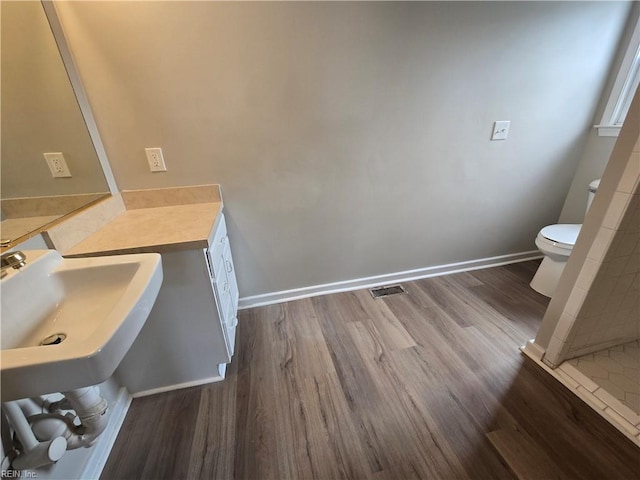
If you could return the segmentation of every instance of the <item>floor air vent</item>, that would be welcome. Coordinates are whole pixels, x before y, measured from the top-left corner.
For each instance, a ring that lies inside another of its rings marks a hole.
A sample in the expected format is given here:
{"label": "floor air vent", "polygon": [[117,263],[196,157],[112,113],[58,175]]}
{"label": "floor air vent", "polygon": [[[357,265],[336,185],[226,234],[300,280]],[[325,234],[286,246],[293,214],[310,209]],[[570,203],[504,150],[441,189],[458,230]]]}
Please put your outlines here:
{"label": "floor air vent", "polygon": [[370,293],[374,298],[378,298],[398,294],[405,294],[407,293],[402,285],[391,285],[393,286],[378,287],[369,289]]}

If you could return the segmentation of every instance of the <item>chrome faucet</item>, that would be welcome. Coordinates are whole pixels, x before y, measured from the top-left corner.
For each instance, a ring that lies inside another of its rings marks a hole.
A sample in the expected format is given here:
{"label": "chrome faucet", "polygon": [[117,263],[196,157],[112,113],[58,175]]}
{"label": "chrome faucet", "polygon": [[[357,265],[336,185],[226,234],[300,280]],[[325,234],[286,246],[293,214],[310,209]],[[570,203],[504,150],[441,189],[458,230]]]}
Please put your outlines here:
{"label": "chrome faucet", "polygon": [[5,253],[0,256],[0,278],[4,278],[7,274],[6,270],[9,268],[19,269],[26,265],[26,256],[23,252],[19,251],[14,251]]}

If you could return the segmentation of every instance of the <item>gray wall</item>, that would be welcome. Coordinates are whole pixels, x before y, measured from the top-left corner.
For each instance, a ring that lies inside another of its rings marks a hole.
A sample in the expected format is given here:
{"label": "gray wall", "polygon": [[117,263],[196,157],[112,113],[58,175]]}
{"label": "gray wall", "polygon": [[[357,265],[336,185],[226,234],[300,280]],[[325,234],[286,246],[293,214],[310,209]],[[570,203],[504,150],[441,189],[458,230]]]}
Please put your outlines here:
{"label": "gray wall", "polygon": [[[180,2],[60,2],[62,18],[120,188],[127,189],[221,182],[242,296],[531,250],[539,227],[557,221],[585,143],[629,9],[629,3],[606,2],[244,3]],[[149,174],[143,148],[162,146],[169,172]],[[509,140],[492,143],[489,138],[493,120],[512,120]]]}
{"label": "gray wall", "polygon": [[594,128],[589,134],[584,153],[576,169],[574,177],[572,182],[559,218],[559,223],[583,223],[588,199],[588,186],[590,182],[597,178],[601,178],[607,164],[616,141],[618,137],[600,137]]}
{"label": "gray wall", "polygon": [[[583,223],[586,208],[588,185],[594,179],[601,178],[618,137],[607,137],[598,135],[598,131],[594,128],[590,132],[586,142],[584,152],[579,162],[572,182],[559,218],[559,223]],[[640,2],[635,2],[630,14],[625,31],[622,35],[622,39],[607,82],[603,91],[600,102],[593,120],[593,124],[598,124],[604,112],[609,95],[617,76],[618,71],[636,24],[640,15]]]}
{"label": "gray wall", "polygon": [[[2,139],[0,153],[2,164],[0,179],[2,198],[36,197],[104,192],[109,190],[48,22],[40,2],[31,1],[25,2],[2,1],[0,5],[1,11],[1,92],[0,113],[2,128]],[[72,178],[53,178],[43,156],[44,152],[62,152],[72,174]]]}

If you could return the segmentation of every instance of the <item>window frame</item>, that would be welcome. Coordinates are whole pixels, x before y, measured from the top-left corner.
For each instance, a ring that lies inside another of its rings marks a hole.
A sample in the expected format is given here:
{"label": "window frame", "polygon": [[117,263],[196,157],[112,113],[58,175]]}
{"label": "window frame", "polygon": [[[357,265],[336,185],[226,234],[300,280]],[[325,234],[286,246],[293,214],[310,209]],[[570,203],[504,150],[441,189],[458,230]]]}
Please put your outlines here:
{"label": "window frame", "polygon": [[598,131],[599,136],[617,137],[618,136],[635,92],[640,82],[640,18],[637,20],[623,59],[617,74],[616,79],[612,88],[599,124],[594,126]]}

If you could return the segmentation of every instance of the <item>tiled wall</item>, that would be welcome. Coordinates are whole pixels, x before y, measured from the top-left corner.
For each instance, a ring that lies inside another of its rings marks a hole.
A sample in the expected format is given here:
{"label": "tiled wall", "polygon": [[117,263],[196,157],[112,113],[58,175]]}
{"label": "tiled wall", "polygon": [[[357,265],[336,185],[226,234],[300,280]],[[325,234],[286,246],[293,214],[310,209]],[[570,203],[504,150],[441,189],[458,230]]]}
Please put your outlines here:
{"label": "tiled wall", "polygon": [[[592,248],[585,263],[584,272],[578,279],[578,289],[594,274],[593,281],[584,302],[577,313],[573,336],[565,354],[566,358],[597,351],[602,347],[626,343],[640,338],[640,307],[639,303],[640,291],[640,197],[636,183],[634,193],[616,191],[613,202],[610,206],[602,229],[608,230],[602,234],[603,244],[611,237],[609,248],[601,254],[599,248]],[[640,166],[640,159],[636,159],[634,163]]]}
{"label": "tiled wall", "polygon": [[564,360],[612,346],[640,339],[640,188],[640,139],[633,149],[602,222],[589,249],[587,256],[565,305],[546,353],[547,363],[558,365]]}

